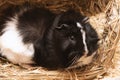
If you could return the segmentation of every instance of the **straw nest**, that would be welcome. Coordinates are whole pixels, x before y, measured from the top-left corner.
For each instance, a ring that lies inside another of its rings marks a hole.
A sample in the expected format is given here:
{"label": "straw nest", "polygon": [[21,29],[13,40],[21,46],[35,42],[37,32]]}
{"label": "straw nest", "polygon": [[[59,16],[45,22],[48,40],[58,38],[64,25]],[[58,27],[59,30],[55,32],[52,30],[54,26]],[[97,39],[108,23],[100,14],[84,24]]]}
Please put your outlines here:
{"label": "straw nest", "polygon": [[30,69],[26,69],[8,62],[8,61],[3,58],[0,58],[0,79],[15,79],[19,80],[28,79],[46,79],[50,80],[57,79],[66,79],[77,80],[92,79],[99,80],[103,78],[106,79],[109,77],[115,77],[120,75],[120,61],[119,63],[120,57],[120,40],[119,42],[120,36],[120,0],[0,0],[0,10],[1,10],[10,5],[20,5],[25,2],[29,2],[32,5],[45,7],[49,9],[54,12],[58,13],[66,10],[70,8],[72,8],[76,10],[79,10],[82,14],[90,17],[89,21],[93,26],[97,32],[100,38],[100,43],[99,41],[100,46],[98,50],[97,49],[97,54],[98,54],[94,59],[93,63],[90,64],[90,65],[79,68],[81,69],[65,70],[49,71],[39,67],[40,68]]}

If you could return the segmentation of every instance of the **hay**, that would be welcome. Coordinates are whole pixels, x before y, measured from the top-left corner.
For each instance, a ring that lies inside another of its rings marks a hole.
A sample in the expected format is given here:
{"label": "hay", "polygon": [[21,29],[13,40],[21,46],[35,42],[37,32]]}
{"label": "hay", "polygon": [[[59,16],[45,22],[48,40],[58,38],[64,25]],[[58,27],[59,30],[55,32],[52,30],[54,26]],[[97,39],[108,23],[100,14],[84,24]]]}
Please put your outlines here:
{"label": "hay", "polygon": [[38,68],[30,70],[28,69],[22,68],[21,66],[15,65],[11,63],[7,62],[8,61],[2,58],[0,60],[0,79],[15,79],[19,80],[28,79],[46,79],[50,80],[57,79],[66,79],[77,80],[90,79],[94,78],[97,80],[106,77],[115,77],[120,75],[120,64],[119,60],[120,54],[120,40],[119,42],[120,34],[120,1],[118,0],[48,0],[50,1],[46,0],[0,0],[0,10],[1,10],[10,5],[19,5],[27,1],[31,4],[36,6],[40,6],[45,7],[49,9],[54,12],[58,13],[66,10],[70,8],[75,8],[73,9],[78,10],[83,14],[87,16],[90,16],[90,22],[96,30],[98,32],[100,39],[100,43],[99,41],[100,46],[97,52],[98,54],[95,58],[93,62],[89,65],[84,67],[82,67],[79,69],[67,70],[49,71],[42,68]]}

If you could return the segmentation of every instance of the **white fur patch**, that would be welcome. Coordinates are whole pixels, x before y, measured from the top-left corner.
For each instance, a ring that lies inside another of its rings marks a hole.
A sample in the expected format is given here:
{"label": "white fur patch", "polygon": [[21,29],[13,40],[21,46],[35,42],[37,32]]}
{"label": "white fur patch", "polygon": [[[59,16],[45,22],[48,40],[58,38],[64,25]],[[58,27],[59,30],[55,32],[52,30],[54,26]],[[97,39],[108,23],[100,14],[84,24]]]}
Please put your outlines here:
{"label": "white fur patch", "polygon": [[87,56],[87,55],[82,56],[79,60],[76,61],[78,62],[76,62],[72,65],[69,67],[67,68],[69,69],[78,67],[82,67],[81,66],[90,64],[92,62],[94,55],[95,57],[96,52],[94,52],[91,56]]}
{"label": "white fur patch", "polygon": [[77,22],[77,25],[80,29],[81,27],[81,30],[83,41],[85,52],[87,54],[88,54],[88,50],[86,42],[86,33],[83,29],[83,28],[80,23]]}
{"label": "white fur patch", "polygon": [[34,54],[34,51],[33,44],[24,44],[22,41],[22,36],[19,35],[19,32],[16,27],[17,27],[17,18],[15,17],[16,18],[12,18],[12,20],[7,22],[5,25],[6,25],[6,26],[3,31],[4,32],[3,35],[0,36],[0,44],[1,54],[7,58],[7,59],[16,64],[25,63],[32,63],[32,62],[31,60]]}
{"label": "white fur patch", "polygon": [[90,63],[91,63],[93,58],[96,53],[95,51],[91,56],[83,55],[85,56],[83,56],[77,61],[78,65],[82,65],[80,64],[86,65]]}

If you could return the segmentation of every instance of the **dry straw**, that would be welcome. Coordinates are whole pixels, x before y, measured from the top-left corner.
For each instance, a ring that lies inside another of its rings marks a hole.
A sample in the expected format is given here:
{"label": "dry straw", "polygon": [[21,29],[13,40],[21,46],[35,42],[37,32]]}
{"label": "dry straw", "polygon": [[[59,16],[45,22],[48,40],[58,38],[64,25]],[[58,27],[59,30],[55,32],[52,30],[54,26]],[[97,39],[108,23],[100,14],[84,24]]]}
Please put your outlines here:
{"label": "dry straw", "polygon": [[[120,55],[120,44],[119,40],[120,36],[120,0],[0,0],[0,10],[1,10],[10,5],[19,5],[27,1],[28,2],[32,5],[38,6],[45,7],[49,9],[54,12],[59,13],[66,10],[70,8],[72,8],[76,10],[79,10],[83,15],[90,16],[90,22],[98,33],[100,38],[100,43],[99,41],[100,46],[97,52],[98,54],[94,59],[93,63],[90,64],[90,65],[83,67],[82,67],[79,69],[68,70],[50,71],[40,68],[32,69],[34,70],[25,69],[19,66],[11,64],[4,59],[2,57],[0,60],[0,79],[15,79],[19,80],[28,79],[46,79],[50,80],[57,79],[65,79],[78,80],[91,79],[96,78],[96,80],[105,76],[105,74],[109,74],[111,76],[119,76],[120,72],[119,70],[120,68],[118,64],[119,59]],[[118,72],[115,73],[110,70],[118,71]]]}

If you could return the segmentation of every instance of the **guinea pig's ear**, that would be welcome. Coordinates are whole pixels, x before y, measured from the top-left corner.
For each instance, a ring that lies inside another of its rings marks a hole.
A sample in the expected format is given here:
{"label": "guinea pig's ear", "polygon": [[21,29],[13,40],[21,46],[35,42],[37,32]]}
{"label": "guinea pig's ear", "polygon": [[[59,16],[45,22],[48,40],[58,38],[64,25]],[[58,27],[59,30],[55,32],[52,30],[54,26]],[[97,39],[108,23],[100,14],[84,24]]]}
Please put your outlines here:
{"label": "guinea pig's ear", "polygon": [[61,29],[65,27],[69,27],[68,26],[67,24],[59,24],[59,23],[61,16],[62,15],[60,15],[56,16],[56,18],[54,19],[53,26],[57,29]]}
{"label": "guinea pig's ear", "polygon": [[66,28],[70,25],[64,24],[60,24],[62,25],[59,25],[55,28],[57,29],[61,29]]}

